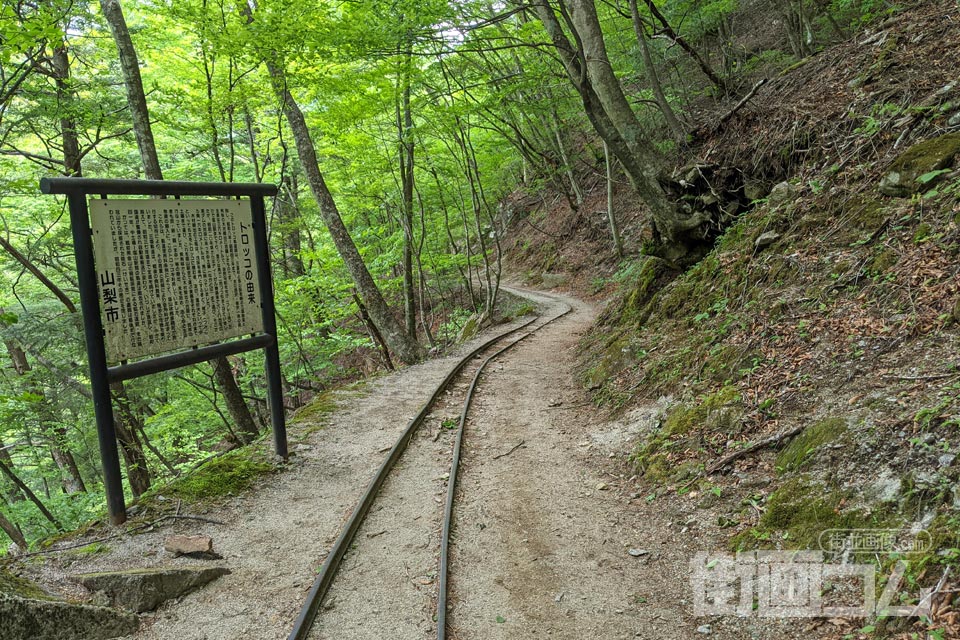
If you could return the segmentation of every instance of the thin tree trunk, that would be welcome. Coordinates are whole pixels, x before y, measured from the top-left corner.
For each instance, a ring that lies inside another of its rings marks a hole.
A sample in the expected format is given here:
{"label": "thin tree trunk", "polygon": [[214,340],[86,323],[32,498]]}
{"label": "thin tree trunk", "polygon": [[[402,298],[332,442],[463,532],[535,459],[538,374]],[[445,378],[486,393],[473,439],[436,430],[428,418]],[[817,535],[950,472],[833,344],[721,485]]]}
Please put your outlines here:
{"label": "thin tree trunk", "polygon": [[224,357],[212,360],[214,379],[224,397],[230,415],[234,418],[240,437],[245,444],[251,442],[257,437],[259,430],[253,418],[238,386],[233,372],[228,360]]}
{"label": "thin tree trunk", "polygon": [[404,237],[402,263],[403,279],[404,327],[410,337],[416,341],[416,314],[413,263],[413,210],[415,142],[413,136],[413,124],[411,106],[411,93],[410,78],[412,53],[408,48],[405,58],[404,71],[401,75],[403,84],[402,93],[402,118],[400,103],[397,107],[397,124],[400,141],[400,167],[402,194],[402,205],[401,220]]}
{"label": "thin tree trunk", "polygon": [[613,196],[614,186],[612,172],[612,159],[607,145],[604,141],[604,153],[606,168],[606,184],[607,206],[607,213],[613,242],[616,253],[619,258],[623,258],[623,248],[618,224],[615,214],[613,204]]}
{"label": "thin tree trunk", "polygon": [[295,172],[283,177],[283,190],[277,199],[277,212],[279,225],[281,229],[284,253],[284,264],[288,277],[296,278],[304,275],[306,271],[301,257],[302,245],[300,234],[300,220],[297,206],[298,194],[298,186]]}
{"label": "thin tree trunk", "polygon": [[120,408],[119,415],[114,417],[114,424],[118,442],[124,458],[128,479],[132,494],[137,497],[143,494],[151,485],[152,481],[147,458],[137,435],[136,417],[132,410],[124,385],[120,382],[110,383],[114,403]]}
{"label": "thin tree trunk", "polygon": [[558,124],[559,118],[554,112],[554,132],[560,156],[561,161],[570,184],[576,206],[575,210],[582,206],[584,199],[584,194],[577,180],[565,149]]}
{"label": "thin tree trunk", "polygon": [[0,471],[12,481],[29,500],[35,504],[47,520],[51,522],[59,530],[64,530],[62,525],[59,521],[47,508],[31,489],[4,463],[0,460]]}
{"label": "thin tree trunk", "polygon": [[634,29],[640,47],[641,53],[654,98],[667,124],[677,141],[684,141],[686,133],[676,116],[666,97],[650,52],[645,31],[640,16],[636,0],[629,0],[630,7]]}
{"label": "thin tree trunk", "polygon": [[368,312],[360,296],[359,296],[355,289],[352,294],[353,299],[358,308],[361,318],[378,348],[384,360],[384,363],[388,370],[394,370],[394,366],[391,358],[389,349],[377,327],[370,317]]}
{"label": "thin tree trunk", "polygon": [[[449,210],[444,193],[444,188],[441,182],[436,167],[430,166],[430,172],[437,186],[437,191],[444,217],[444,225],[449,245],[452,251],[458,255],[460,252],[460,248],[457,244],[453,235],[449,215]],[[470,258],[469,237],[465,237],[465,243],[464,250],[467,260],[467,267],[465,271],[458,261],[456,267],[464,283],[464,289],[469,296],[471,308],[475,304],[476,296],[473,290],[472,278],[470,277],[469,268]]]}
{"label": "thin tree trunk", "polygon": [[64,172],[66,176],[79,176],[81,172],[80,162],[81,158],[77,126],[69,106],[73,101],[73,92],[69,82],[70,77],[69,60],[67,49],[64,45],[55,49],[51,62],[53,67],[57,94],[59,104],[61,132],[63,144]]}
{"label": "thin tree trunk", "polygon": [[28,547],[27,543],[20,529],[0,512],[0,530],[3,530],[17,547],[25,551]]}
{"label": "thin tree trunk", "polygon": [[665,17],[656,5],[653,0],[643,0],[651,13],[660,23],[662,27],[662,32],[672,41],[681,47],[697,64],[706,77],[723,93],[729,92],[729,85],[715,73],[712,68],[694,48],[681,36],[674,30]]}
{"label": "thin tree trunk", "polygon": [[54,283],[30,260],[0,234],[0,248],[2,248],[22,266],[39,280],[65,306],[70,313],[77,313],[77,307],[66,293],[58,286]]}
{"label": "thin tree trunk", "polygon": [[367,268],[342,219],[338,209],[319,168],[315,147],[303,114],[286,85],[284,70],[276,63],[268,61],[267,66],[275,92],[282,105],[295,140],[301,164],[331,237],[352,278],[369,314],[389,348],[404,362],[413,363],[422,359],[424,353],[422,348],[404,329],[393,315]]}
{"label": "thin tree trunk", "polygon": [[127,101],[132,117],[134,131],[145,173],[148,179],[162,179],[162,174],[150,125],[149,116],[137,55],[129,33],[119,0],[100,0],[101,10],[112,34],[117,48],[126,91]]}
{"label": "thin tree trunk", "polygon": [[[419,211],[420,227],[422,231],[416,253],[416,258],[418,274],[418,300],[421,325],[424,331],[424,335],[430,348],[435,345],[435,340],[430,326],[432,319],[428,319],[426,310],[428,305],[427,282],[423,264],[423,252],[427,236],[426,231],[427,226],[425,218],[426,214],[422,194],[418,188],[417,192],[419,207]],[[432,301],[429,306],[432,308]]]}
{"label": "thin tree trunk", "polygon": [[[10,469],[14,467],[13,461],[8,448],[1,439],[0,441],[0,462],[5,463]],[[7,501],[12,503],[21,501],[25,499],[23,495],[15,485],[12,485],[6,493],[5,497]]]}
{"label": "thin tree trunk", "polygon": [[139,437],[142,438],[142,443],[161,463],[168,471],[171,475],[175,477],[180,475],[180,473],[166,456],[163,455],[151,442],[144,427],[144,421],[140,421],[137,425]]}

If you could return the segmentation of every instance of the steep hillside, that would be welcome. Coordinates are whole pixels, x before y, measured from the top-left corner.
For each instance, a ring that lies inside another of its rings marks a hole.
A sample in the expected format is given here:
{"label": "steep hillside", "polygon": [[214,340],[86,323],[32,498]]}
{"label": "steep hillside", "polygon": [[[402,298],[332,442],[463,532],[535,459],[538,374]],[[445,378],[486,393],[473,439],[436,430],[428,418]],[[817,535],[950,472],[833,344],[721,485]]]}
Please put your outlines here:
{"label": "steep hillside", "polygon": [[[867,528],[927,530],[934,540],[925,553],[912,555],[908,576],[923,586],[938,586],[931,628],[954,638],[949,569],[960,554],[960,463],[960,228],[960,172],[955,168],[960,142],[960,102],[957,3],[923,1],[782,72],[760,88],[754,98],[720,125],[737,100],[704,108],[695,146],[679,156],[667,183],[683,187],[682,199],[750,202],[701,261],[686,271],[643,252],[644,216],[625,184],[617,189],[616,204],[625,226],[629,256],[618,263],[612,253],[604,217],[605,197],[600,180],[580,212],[535,209],[522,224],[516,248],[519,275],[550,285],[565,283],[584,292],[612,295],[598,325],[582,343],[582,379],[599,405],[612,412],[635,437],[624,450],[628,491],[698,524],[704,537],[731,548],[816,549],[823,530]],[[887,625],[890,632],[905,633],[913,621]]]}

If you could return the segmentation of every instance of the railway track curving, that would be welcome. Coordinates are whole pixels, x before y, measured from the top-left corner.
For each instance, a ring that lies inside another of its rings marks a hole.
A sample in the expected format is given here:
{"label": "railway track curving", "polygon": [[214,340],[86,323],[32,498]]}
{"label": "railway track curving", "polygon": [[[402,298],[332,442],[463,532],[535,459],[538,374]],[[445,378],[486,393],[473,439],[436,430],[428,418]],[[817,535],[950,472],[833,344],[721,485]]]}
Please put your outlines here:
{"label": "railway track curving", "polygon": [[[322,618],[322,608],[349,551],[357,545],[357,535],[367,520],[373,506],[386,499],[382,492],[398,469],[398,465],[415,437],[440,404],[450,405],[453,392],[466,386],[460,405],[460,415],[449,456],[449,474],[446,479],[446,492],[442,502],[443,508],[435,576],[429,578],[429,584],[436,583],[436,635],[439,640],[446,639],[446,623],[450,541],[453,525],[459,463],[464,443],[464,434],[472,403],[487,365],[543,328],[570,313],[569,304],[566,309],[548,318],[537,316],[486,341],[461,358],[438,385],[393,445],[329,550],[288,636],[288,640],[307,640],[316,622]],[[374,532],[366,534],[368,540],[381,534]],[[431,499],[421,495],[420,501]],[[469,385],[460,384],[469,378]],[[415,467],[411,470],[416,473],[420,470]],[[394,509],[407,509],[402,505]]]}

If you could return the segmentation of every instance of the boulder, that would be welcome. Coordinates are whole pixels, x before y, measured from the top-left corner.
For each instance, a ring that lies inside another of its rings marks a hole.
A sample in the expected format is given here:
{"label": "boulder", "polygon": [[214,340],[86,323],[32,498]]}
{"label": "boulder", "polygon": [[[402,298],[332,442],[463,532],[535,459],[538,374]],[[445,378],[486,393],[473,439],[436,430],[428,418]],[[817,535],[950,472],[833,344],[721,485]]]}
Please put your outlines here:
{"label": "boulder", "polygon": [[883,194],[895,197],[907,197],[933,186],[937,180],[920,181],[919,177],[951,166],[960,149],[960,133],[950,133],[916,144],[898,156],[880,182],[879,188]]}
{"label": "boulder", "polygon": [[798,188],[795,186],[785,181],[779,183],[773,187],[768,196],[768,205],[773,208],[792,203],[797,198]]}
{"label": "boulder", "polygon": [[144,569],[77,575],[75,579],[88,589],[95,592],[103,592],[115,606],[138,612],[153,610],[165,601],[184,595],[197,589],[217,578],[231,572],[222,566],[202,569],[176,569],[170,568]]}
{"label": "boulder", "polygon": [[780,234],[774,231],[767,231],[759,236],[755,241],[755,248],[759,250],[771,245],[781,238]]}
{"label": "boulder", "polygon": [[552,289],[563,286],[568,282],[568,276],[563,273],[542,273],[542,283],[545,288]]}
{"label": "boulder", "polygon": [[755,179],[747,179],[744,184],[744,197],[750,202],[760,200],[768,196],[771,190],[770,184],[766,181]]}
{"label": "boulder", "polygon": [[478,333],[479,329],[479,315],[472,315],[465,323],[458,334],[457,341],[461,343],[470,339]]}
{"label": "boulder", "polygon": [[164,549],[169,552],[177,556],[184,555],[206,555],[213,554],[213,540],[208,536],[199,535],[197,536],[174,535],[168,537],[164,542]]}
{"label": "boulder", "polygon": [[61,601],[23,598],[0,593],[0,640],[99,640],[130,635],[139,628],[139,619],[135,614],[103,607],[74,604]]}

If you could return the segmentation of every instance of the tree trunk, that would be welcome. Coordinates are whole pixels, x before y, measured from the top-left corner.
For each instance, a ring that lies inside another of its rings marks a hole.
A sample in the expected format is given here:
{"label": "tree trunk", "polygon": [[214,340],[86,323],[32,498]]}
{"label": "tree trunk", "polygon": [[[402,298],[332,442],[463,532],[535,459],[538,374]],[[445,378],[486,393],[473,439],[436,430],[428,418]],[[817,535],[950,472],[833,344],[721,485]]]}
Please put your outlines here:
{"label": "tree trunk", "polygon": [[564,146],[559,126],[560,118],[554,111],[554,132],[557,145],[563,167],[569,181],[575,204],[574,210],[578,210],[583,203],[584,199],[584,195],[570,162]]}
{"label": "tree trunk", "polygon": [[0,513],[0,530],[3,530],[17,547],[24,551],[26,551],[28,547],[27,543],[20,529],[4,516],[3,513]]}
{"label": "tree trunk", "polygon": [[[21,501],[25,499],[22,493],[16,485],[11,485],[4,496],[3,496],[7,501],[12,503]],[[0,462],[13,469],[13,461],[9,450],[2,440],[0,440]]]}
{"label": "tree trunk", "polygon": [[[217,358],[211,362],[213,369],[214,379],[224,396],[230,415],[234,417],[239,434],[244,444],[250,443],[257,437],[259,430],[236,383],[236,379],[227,358]],[[242,420],[237,420],[238,416],[242,416]]]}
{"label": "tree trunk", "polygon": [[283,178],[283,190],[277,199],[278,207],[277,212],[283,240],[284,258],[284,266],[288,277],[295,278],[303,276],[306,271],[301,257],[302,245],[299,226],[300,222],[297,203],[298,197],[298,188],[296,174],[291,173]]}
{"label": "tree trunk", "polygon": [[609,151],[608,145],[604,141],[604,153],[606,169],[606,181],[607,211],[611,234],[616,253],[619,258],[623,258],[623,248],[618,225],[615,214],[613,204],[613,191],[612,160]]}
{"label": "tree trunk", "polygon": [[395,368],[391,359],[389,350],[382,336],[370,317],[368,312],[362,300],[355,289],[352,294],[353,299],[358,308],[359,313],[372,338],[377,346],[382,356],[387,369],[393,371]]}
{"label": "tree trunk", "polygon": [[[101,0],[102,11],[108,23],[117,47],[123,72],[127,98],[133,121],[133,128],[147,179],[162,180],[163,176],[153,137],[137,56],[118,0]],[[221,386],[220,390],[228,401],[228,411],[235,422],[243,431],[251,424],[255,425],[249,409],[245,402],[236,403],[229,400],[232,398],[243,397],[226,358],[221,356],[210,361],[211,366],[229,374],[216,378]],[[131,436],[129,443],[139,445],[135,429],[127,428],[125,432]]]}
{"label": "tree trunk", "polygon": [[118,442],[124,458],[129,483],[132,494],[137,498],[151,486],[152,481],[145,452],[137,436],[137,428],[134,423],[135,417],[124,386],[122,382],[115,382],[110,384],[113,400],[120,410],[114,418],[114,425]]}
{"label": "tree trunk", "polygon": [[[648,205],[655,237],[661,242],[661,257],[671,261],[682,261],[689,255],[688,234],[710,219],[708,213],[684,216],[670,203],[657,179],[657,168],[652,147],[630,120],[636,121],[609,66],[599,65],[594,61],[595,74],[600,76],[611,108],[616,111],[620,126],[606,109],[587,69],[589,52],[601,56],[600,42],[596,42],[597,29],[590,24],[590,14],[580,16],[588,32],[586,38],[574,29],[574,34],[583,45],[575,49],[566,36],[552,8],[545,4],[539,4],[535,9],[549,36],[571,81],[581,97],[586,115],[597,132],[620,162],[640,197]],[[595,39],[588,47],[586,40]],[[607,59],[604,52],[601,59]]]}
{"label": "tree trunk", "polygon": [[46,507],[43,503],[36,495],[4,462],[0,461],[0,472],[11,480],[28,499],[35,504],[47,520],[51,522],[58,530],[63,531],[63,527],[59,521]]}
{"label": "tree trunk", "polygon": [[68,53],[66,46],[59,46],[54,52],[52,59],[58,102],[60,106],[60,122],[63,145],[64,171],[65,176],[79,176],[81,172],[81,160],[79,140],[77,132],[77,126],[69,106],[73,101],[73,92],[69,82],[70,74]]}
{"label": "tree trunk", "polygon": [[117,47],[126,90],[127,102],[131,112],[134,131],[145,173],[148,179],[162,179],[162,174],[151,129],[148,110],[141,77],[137,55],[128,30],[119,0],[100,0],[101,10],[112,34]]}
{"label": "tree trunk", "polygon": [[77,313],[77,307],[67,294],[58,286],[54,283],[29,259],[11,244],[0,234],[0,248],[2,248],[22,266],[39,280],[65,307],[71,313]]}
{"label": "tree trunk", "polygon": [[286,85],[285,73],[276,62],[267,61],[267,66],[275,92],[282,105],[295,140],[301,165],[332,239],[351,276],[372,320],[376,325],[390,349],[404,362],[413,363],[422,359],[424,353],[422,348],[404,329],[393,315],[377,287],[347,229],[319,168],[315,147],[303,114]]}
{"label": "tree trunk", "polygon": [[586,64],[586,72],[604,110],[634,155],[652,160],[658,154],[646,140],[639,122],[624,94],[619,81],[614,73],[606,51],[604,39],[593,0],[564,0],[570,8],[570,21]]}
{"label": "tree trunk", "polygon": [[410,73],[412,52],[408,49],[406,55],[404,72],[402,76],[403,87],[402,92],[402,118],[400,104],[397,109],[397,124],[400,141],[400,165],[402,200],[401,222],[404,236],[402,261],[403,281],[404,327],[411,339],[416,340],[416,321],[413,261],[413,210],[415,142],[413,138],[413,124],[410,100],[411,96]]}
{"label": "tree trunk", "polygon": [[635,32],[640,48],[645,68],[654,98],[663,116],[675,139],[680,142],[685,141],[686,131],[677,118],[666,97],[650,52],[645,31],[640,16],[636,0],[629,0],[632,19]]}

